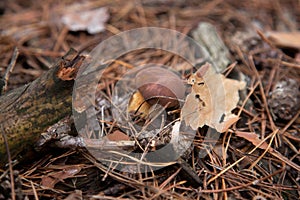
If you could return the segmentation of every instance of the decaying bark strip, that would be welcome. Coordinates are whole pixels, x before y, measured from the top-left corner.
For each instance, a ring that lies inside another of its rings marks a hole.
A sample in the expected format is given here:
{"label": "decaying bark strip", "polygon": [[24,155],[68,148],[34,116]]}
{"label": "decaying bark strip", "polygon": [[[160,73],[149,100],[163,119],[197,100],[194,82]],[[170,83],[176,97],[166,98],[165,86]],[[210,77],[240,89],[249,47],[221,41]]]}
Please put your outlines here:
{"label": "decaying bark strip", "polygon": [[[38,139],[41,133],[51,125],[55,123],[67,115],[71,115],[72,109],[72,91],[75,77],[79,67],[84,59],[84,56],[78,55],[77,51],[71,48],[70,51],[56,64],[48,71],[36,80],[24,86],[11,91],[3,96],[0,96],[0,126],[6,137],[12,158],[14,157],[23,150],[33,145],[34,141]],[[7,156],[4,139],[2,133],[0,136],[0,166],[7,162]]]}

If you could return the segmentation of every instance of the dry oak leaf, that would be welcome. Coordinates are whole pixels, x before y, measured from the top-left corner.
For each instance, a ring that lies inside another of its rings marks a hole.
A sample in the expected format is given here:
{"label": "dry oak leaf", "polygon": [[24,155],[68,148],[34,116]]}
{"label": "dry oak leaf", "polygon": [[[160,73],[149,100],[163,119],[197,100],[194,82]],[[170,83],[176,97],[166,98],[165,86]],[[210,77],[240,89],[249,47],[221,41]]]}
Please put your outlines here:
{"label": "dry oak leaf", "polygon": [[188,84],[192,85],[191,93],[187,97],[185,103],[182,108],[181,113],[181,118],[185,121],[186,125],[190,126],[193,130],[197,130],[198,127],[202,127],[206,125],[217,130],[219,132],[224,132],[234,123],[240,118],[232,113],[230,112],[236,107],[239,100],[239,96],[238,91],[242,89],[246,86],[246,83],[241,81],[226,78],[224,75],[216,73],[213,67],[208,62],[199,68],[198,71],[191,75],[191,76],[188,80]]}

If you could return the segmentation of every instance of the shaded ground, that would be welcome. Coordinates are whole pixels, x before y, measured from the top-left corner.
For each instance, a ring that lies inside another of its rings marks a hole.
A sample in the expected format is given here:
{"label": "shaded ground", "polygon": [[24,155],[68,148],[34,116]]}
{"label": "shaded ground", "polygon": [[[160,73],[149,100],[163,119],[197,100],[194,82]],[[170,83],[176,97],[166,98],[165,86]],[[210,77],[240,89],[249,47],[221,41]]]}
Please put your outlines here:
{"label": "shaded ground", "polygon": [[[297,32],[300,27],[300,5],[298,1],[261,1],[257,0],[247,1],[162,1],[158,0],[142,1],[82,1],[82,9],[93,9],[107,6],[110,17],[103,32],[91,35],[85,31],[71,31],[61,23],[61,18],[74,2],[65,0],[39,1],[7,1],[0,2],[0,25],[1,29],[0,44],[0,72],[3,76],[17,46],[19,50],[19,56],[8,81],[8,90],[18,87],[35,79],[44,72],[59,58],[72,47],[85,54],[106,38],[123,31],[139,27],[152,26],[174,29],[189,35],[197,27],[199,22],[209,22],[214,25],[230,52],[231,63],[237,62],[234,68],[235,73],[242,72],[245,76],[247,87],[244,99],[235,111],[241,117],[240,121],[220,137],[213,151],[209,151],[213,147],[202,144],[206,132],[205,128],[197,132],[192,153],[184,159],[188,169],[180,162],[149,174],[135,174],[119,173],[98,163],[84,149],[66,150],[54,148],[33,157],[14,166],[17,171],[14,188],[19,200],[27,196],[31,199],[37,198],[44,199],[86,198],[105,199],[227,199],[299,199],[300,175],[299,169],[300,161],[299,153],[300,145],[299,94],[300,67],[298,39],[293,36],[295,46],[286,43],[279,46],[267,38],[269,31],[284,32]],[[121,66],[152,62],[171,65],[182,63],[178,56],[152,50],[147,51],[138,51],[123,56]],[[0,200],[9,198],[11,190],[11,183],[4,168],[1,172]],[[100,87],[109,96],[111,87],[121,71],[108,72],[105,84]],[[198,154],[200,150],[207,150],[209,155],[201,159]],[[265,148],[254,148],[260,143],[266,142]],[[258,138],[253,138],[243,133],[255,133]],[[249,98],[252,103],[246,103]]]}

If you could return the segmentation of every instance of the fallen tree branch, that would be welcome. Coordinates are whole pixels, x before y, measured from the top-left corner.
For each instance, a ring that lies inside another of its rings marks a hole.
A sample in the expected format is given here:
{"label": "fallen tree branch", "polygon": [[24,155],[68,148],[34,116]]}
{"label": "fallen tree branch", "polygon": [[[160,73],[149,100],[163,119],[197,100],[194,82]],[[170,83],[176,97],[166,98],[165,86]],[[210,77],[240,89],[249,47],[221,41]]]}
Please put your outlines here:
{"label": "fallen tree branch", "polygon": [[[68,53],[56,64],[51,69],[34,81],[24,86],[11,91],[8,93],[0,97],[0,122],[1,130],[5,131],[0,135],[5,134],[12,158],[14,158],[22,151],[33,146],[34,142],[39,138],[40,134],[52,125],[64,117],[72,114],[72,91],[74,83],[74,79],[78,70],[84,59],[84,56],[78,55],[77,51],[71,48]],[[0,136],[0,166],[7,162],[7,153],[5,147],[4,137]]]}

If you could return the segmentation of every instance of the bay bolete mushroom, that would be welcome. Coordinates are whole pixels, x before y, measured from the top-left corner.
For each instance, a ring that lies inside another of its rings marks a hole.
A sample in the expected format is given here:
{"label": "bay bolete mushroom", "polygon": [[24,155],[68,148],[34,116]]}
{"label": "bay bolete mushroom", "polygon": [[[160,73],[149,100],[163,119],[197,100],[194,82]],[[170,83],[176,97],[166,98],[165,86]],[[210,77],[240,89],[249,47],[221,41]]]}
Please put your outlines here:
{"label": "bay bolete mushroom", "polygon": [[135,82],[138,89],[144,98],[150,105],[159,104],[168,108],[177,107],[180,105],[178,99],[183,99],[185,95],[185,86],[183,82],[178,75],[164,68],[160,67],[146,67],[138,72],[135,78]]}

